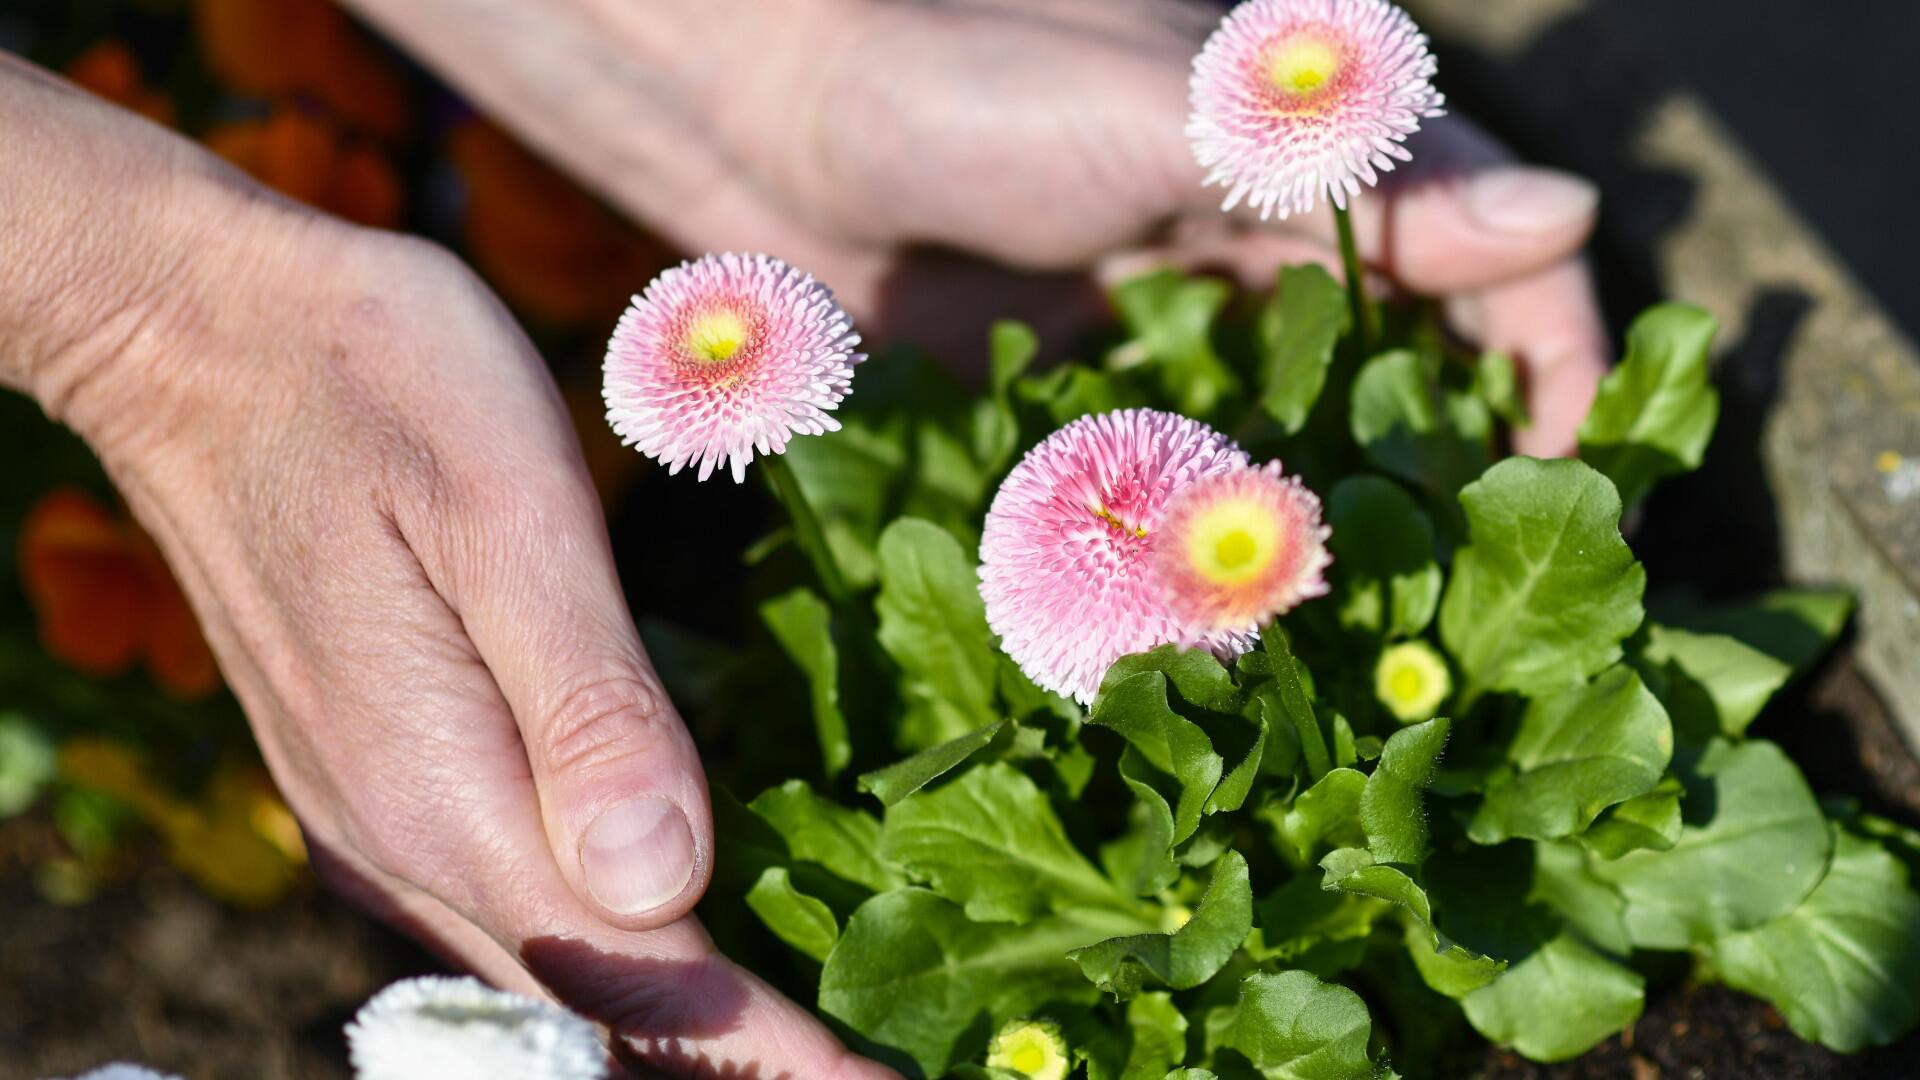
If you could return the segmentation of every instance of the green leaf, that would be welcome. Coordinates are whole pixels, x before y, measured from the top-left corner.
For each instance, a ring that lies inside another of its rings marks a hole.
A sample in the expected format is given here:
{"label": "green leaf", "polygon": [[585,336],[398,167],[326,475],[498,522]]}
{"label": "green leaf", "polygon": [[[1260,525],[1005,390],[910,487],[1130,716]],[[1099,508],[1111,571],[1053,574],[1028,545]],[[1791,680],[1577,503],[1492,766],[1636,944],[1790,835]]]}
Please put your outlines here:
{"label": "green leaf", "polygon": [[1193,834],[1225,766],[1205,732],[1196,724],[1173,711],[1168,702],[1168,676],[1160,671],[1144,671],[1104,683],[1088,722],[1116,731],[1149,765],[1173,778],[1180,788],[1174,812],[1174,844]]}
{"label": "green leaf", "polygon": [[1206,813],[1211,814],[1238,810],[1244,805],[1260,772],[1266,756],[1266,744],[1270,733],[1264,707],[1257,706],[1252,709],[1253,716],[1248,722],[1254,726],[1254,736],[1245,753],[1223,776],[1209,797],[1206,806]]}
{"label": "green leaf", "polygon": [[1274,959],[1285,961],[1285,967],[1312,969],[1310,953],[1351,942],[1363,948],[1375,922],[1394,905],[1364,894],[1333,891],[1321,888],[1325,876],[1306,872],[1295,877],[1255,905],[1255,930],[1244,948],[1259,961]]}
{"label": "green leaf", "polygon": [[883,429],[870,418],[849,416],[832,438],[794,439],[785,455],[810,506],[821,519],[831,551],[853,587],[863,587],[873,582],[877,571],[873,544],[890,514],[889,495],[908,463],[906,439],[899,429]]}
{"label": "green leaf", "polygon": [[787,868],[776,866],[765,869],[746,895],[746,903],[779,938],[816,961],[824,961],[838,938],[838,926],[831,911],[824,902],[800,892],[792,883]]}
{"label": "green leaf", "polygon": [[910,708],[934,719],[922,741],[934,746],[1001,719],[994,710],[996,651],[985,617],[974,566],[951,534],[924,520],[902,518],[886,528],[879,541],[878,640],[900,668],[903,693]]}
{"label": "green leaf", "polygon": [[1337,343],[1347,330],[1349,319],[1344,288],[1324,269],[1317,265],[1282,267],[1274,295],[1262,312],[1258,330],[1263,349],[1261,405],[1288,436],[1299,432],[1322,392]]}
{"label": "green leaf", "polygon": [[1637,661],[1650,683],[1672,711],[1677,731],[1693,741],[1702,741],[1715,734],[1740,737],[1770,699],[1793,676],[1792,666],[1725,635],[1703,634],[1650,623],[1647,642]]}
{"label": "green leaf", "polygon": [[814,719],[827,777],[832,778],[851,761],[851,745],[847,725],[839,703],[838,654],[833,640],[831,612],[826,603],[809,589],[799,588],[761,604],[760,615],[782,648],[803,672],[810,686]]}
{"label": "green leaf", "polygon": [[1835,643],[1857,603],[1853,593],[1842,589],[1789,589],[1770,592],[1740,604],[1712,609],[1676,620],[1676,624],[1695,632],[1727,635],[1790,666],[1797,674],[1803,674]]}
{"label": "green leaf", "polygon": [[1487,1038],[1537,1061],[1550,1062],[1571,1059],[1632,1024],[1641,1015],[1644,999],[1644,981],[1638,973],[1598,953],[1568,933],[1560,933],[1514,964],[1494,982],[1465,996],[1460,1003],[1473,1027]]}
{"label": "green leaf", "polygon": [[815,863],[847,881],[858,883],[876,892],[898,887],[907,881],[898,869],[878,856],[882,826],[870,814],[842,806],[815,793],[802,781],[794,780],[762,792],[748,806],[780,835],[793,859]]}
{"label": "green leaf", "polygon": [[1380,476],[1354,476],[1337,483],[1328,498],[1328,519],[1332,532],[1329,544],[1334,555],[1333,574],[1340,603],[1340,621],[1348,626],[1395,639],[1420,635],[1433,618],[1441,594],[1442,574],[1434,558],[1434,532],[1430,519],[1400,486]]}
{"label": "green leaf", "polygon": [[1273,826],[1278,837],[1299,864],[1311,863],[1321,845],[1340,847],[1366,843],[1360,819],[1361,800],[1368,783],[1368,777],[1354,769],[1332,769],[1310,788],[1295,798],[1291,806],[1278,811],[1270,809],[1264,814]]}
{"label": "green leaf", "polygon": [[1777,1007],[1798,1035],[1844,1053],[1894,1042],[1920,1022],[1920,898],[1911,887],[1906,868],[1878,845],[1837,828],[1833,859],[1825,877],[1796,909],[1755,929],[1721,937],[1712,943],[1711,959],[1729,985],[1765,998]]}
{"label": "green leaf", "polygon": [[976,404],[973,426],[973,453],[985,474],[995,477],[1007,468],[1019,446],[1020,430],[1012,401],[1013,386],[1038,354],[1039,342],[1033,330],[1024,323],[1008,320],[994,322],[989,335],[990,377],[990,396]]}
{"label": "green leaf", "polygon": [[1005,721],[996,721],[950,741],[924,750],[891,765],[861,775],[858,779],[859,789],[873,794],[886,806],[891,807],[965,761],[979,750],[987,746],[1005,725]]}
{"label": "green leaf", "polygon": [[1685,823],[1678,841],[1670,851],[1636,851],[1593,865],[1593,874],[1615,887],[1626,900],[1625,924],[1632,943],[1643,948],[1682,949],[1728,933],[1754,928],[1793,909],[1810,893],[1825,872],[1832,841],[1820,809],[1796,767],[1777,746],[1760,740],[1736,744],[1716,739],[1693,768],[1680,772],[1687,790],[1682,805]]}
{"label": "green leaf", "polygon": [[1214,350],[1211,334],[1214,321],[1231,298],[1234,290],[1225,282],[1210,278],[1193,278],[1170,268],[1138,277],[1113,290],[1111,298],[1120,320],[1134,339],[1130,346],[1151,360],[1164,393],[1180,414],[1205,417],[1223,399],[1239,392],[1239,379]]}
{"label": "green leaf", "polygon": [[1698,307],[1665,303],[1643,313],[1629,328],[1625,360],[1602,380],[1599,392],[1579,433],[1580,457],[1612,479],[1626,505],[1639,501],[1660,478],[1698,468],[1718,418],[1719,397],[1708,381],[1708,354],[1718,323]]}
{"label": "green leaf", "polygon": [[1302,970],[1275,974],[1255,973],[1242,982],[1237,1004],[1209,1021],[1208,1048],[1236,1050],[1267,1080],[1353,1080],[1377,1075],[1368,1052],[1372,1021],[1360,996],[1341,985],[1324,983]]}
{"label": "green leaf", "polygon": [[1229,849],[1215,865],[1209,886],[1189,921],[1172,933],[1150,933],[1111,939],[1076,950],[1068,955],[1100,989],[1123,999],[1138,993],[1149,980],[1176,990],[1190,989],[1213,977],[1245,940],[1251,928],[1252,903],[1246,861],[1238,852]]}
{"label": "green leaf", "polygon": [[1425,858],[1428,833],[1422,792],[1431,779],[1447,737],[1449,726],[1445,719],[1435,719],[1397,730],[1386,742],[1373,772],[1368,777],[1357,808],[1369,851],[1377,862],[1416,865]]}
{"label": "green leaf", "polygon": [[1262,652],[1241,658],[1243,666],[1253,656],[1263,657],[1270,670],[1272,682],[1262,693],[1264,716],[1271,730],[1283,728],[1292,732],[1308,766],[1309,777],[1317,781],[1335,767],[1325,736],[1307,691],[1304,668],[1293,654],[1285,634],[1275,623],[1262,632]]}
{"label": "green leaf", "polygon": [[1173,857],[1175,824],[1171,807],[1146,777],[1151,776],[1151,768],[1131,746],[1122,753],[1118,770],[1122,779],[1136,799],[1128,813],[1129,827],[1125,834],[1101,848],[1101,863],[1131,896],[1151,896],[1167,888],[1179,876],[1179,868]]}
{"label": "green leaf", "polygon": [[1459,495],[1470,525],[1470,545],[1458,553],[1440,611],[1441,637],[1468,677],[1470,690],[1505,690],[1535,695],[1578,684],[1621,658],[1620,642],[1637,628],[1643,617],[1644,568],[1635,560],[1617,529],[1622,505],[1610,482],[1581,462],[1511,458],[1496,465]]}
{"label": "green leaf", "polygon": [[1598,949],[1622,956],[1633,950],[1624,922],[1625,901],[1617,891],[1592,872],[1590,861],[1580,846],[1570,843],[1539,843],[1532,846],[1533,866],[1526,894],[1526,902],[1543,905]]}
{"label": "green leaf", "polygon": [[1186,1057],[1187,1018],[1167,993],[1140,993],[1128,1002],[1124,1046],[1110,1045],[1121,1041],[1108,1033],[1106,1046],[1096,1045],[1088,1049],[1087,1080],[1161,1080]]}
{"label": "green leaf", "polygon": [[1516,365],[1511,356],[1501,352],[1482,352],[1475,363],[1475,388],[1480,397],[1494,414],[1515,428],[1523,428],[1529,425],[1530,419],[1521,391]]}
{"label": "green leaf", "polygon": [[1579,839],[1586,847],[1604,859],[1614,859],[1631,851],[1643,849],[1661,851],[1670,850],[1678,840],[1683,826],[1680,802],[1682,788],[1677,779],[1669,777],[1647,793],[1619,804],[1596,820]]}
{"label": "green leaf", "polygon": [[1353,382],[1350,421],[1353,436],[1375,466],[1416,484],[1442,501],[1449,501],[1458,490],[1481,474],[1488,464],[1491,418],[1480,399],[1441,387],[1438,377],[1438,361],[1407,350],[1395,350],[1375,357],[1364,365]]}
{"label": "green leaf", "polygon": [[1134,904],[1074,848],[1046,797],[1025,775],[1004,762],[974,767],[940,788],[919,793],[888,808],[881,837],[880,852],[945,897],[964,905],[968,917],[976,921],[1025,921],[1047,911],[1082,905],[1107,906],[1130,912]]}
{"label": "green leaf", "polygon": [[1583,831],[1603,809],[1650,792],[1660,780],[1671,757],[1674,736],[1665,711],[1631,668],[1618,664],[1585,685],[1530,702],[1506,754],[1510,766],[1494,775],[1468,829],[1471,840],[1488,845],[1516,837],[1544,840],[1568,836]]}
{"label": "green leaf", "polygon": [[1024,925],[982,924],[969,921],[960,907],[924,889],[905,888],[874,896],[854,913],[826,961],[820,978],[819,1007],[872,1041],[907,1052],[926,1076],[941,1076],[957,1060],[977,1057],[998,1024],[1048,1005],[1093,1002],[1099,993],[1065,957],[1070,950],[1130,928],[1131,920],[1110,912],[1078,911],[1042,918]]}
{"label": "green leaf", "polygon": [[1061,426],[1079,417],[1149,404],[1146,396],[1120,373],[1097,371],[1077,362],[1054,367],[1042,373],[1021,378],[1016,390],[1021,400],[1042,408],[1054,425]]}
{"label": "green leaf", "polygon": [[1424,980],[1432,989],[1455,999],[1492,981],[1506,966],[1504,962],[1475,952],[1452,942],[1436,927],[1427,893],[1398,868],[1377,864],[1365,849],[1348,848],[1332,851],[1321,861],[1324,889],[1371,897],[1401,907],[1419,933],[1409,942],[1411,955]]}

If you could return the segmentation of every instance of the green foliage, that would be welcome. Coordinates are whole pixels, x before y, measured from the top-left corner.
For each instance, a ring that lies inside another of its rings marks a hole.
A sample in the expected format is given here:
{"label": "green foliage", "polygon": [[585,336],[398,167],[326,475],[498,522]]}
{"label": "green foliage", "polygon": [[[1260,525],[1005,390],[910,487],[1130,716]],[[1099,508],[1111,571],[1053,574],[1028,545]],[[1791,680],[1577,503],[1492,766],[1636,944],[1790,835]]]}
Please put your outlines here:
{"label": "green foliage", "polygon": [[1470,527],[1470,546],[1458,552],[1440,609],[1440,635],[1475,688],[1537,694],[1577,685],[1621,658],[1620,643],[1641,624],[1645,573],[1619,534],[1620,500],[1608,480],[1580,462],[1514,458],[1500,463],[1459,495]]}
{"label": "green foliage", "polygon": [[944,743],[931,747],[894,764],[862,775],[859,779],[860,790],[870,792],[886,806],[894,805],[960,764],[991,742],[994,737],[1005,725],[1005,721],[996,721]]}
{"label": "green foliage", "polygon": [[1831,867],[1818,886],[1794,909],[1754,929],[1719,937],[1712,945],[1712,961],[1728,984],[1772,1000],[1799,1035],[1846,1053],[1893,1042],[1920,1020],[1920,898],[1909,884],[1907,868],[1877,844],[1837,828]]}
{"label": "green foliage", "polygon": [[1718,324],[1706,311],[1684,305],[1664,303],[1642,314],[1628,331],[1626,359],[1603,379],[1596,399],[1579,433],[1580,457],[1611,479],[1626,504],[1638,502],[1659,479],[1699,467],[1718,418],[1719,396],[1708,381],[1708,352]]}
{"label": "green foliage", "polygon": [[826,603],[810,590],[801,587],[761,605],[760,616],[783,649],[805,675],[811,691],[814,720],[827,777],[832,778],[850,762],[851,742],[839,697],[839,655],[833,641],[831,613]]}
{"label": "green foliage", "polygon": [[1333,574],[1343,601],[1339,611],[1340,622],[1355,629],[1396,639],[1423,633],[1438,608],[1443,575],[1434,553],[1434,531],[1429,518],[1400,486],[1380,476],[1359,475],[1340,481],[1327,500],[1327,519],[1333,533],[1329,544],[1335,559]]}
{"label": "green foliage", "polygon": [[1349,1080],[1376,1075],[1369,1051],[1371,1019],[1359,995],[1341,985],[1324,983],[1303,971],[1287,971],[1276,974],[1254,974],[1241,983],[1237,1003],[1209,1018],[1206,1037],[1210,1051],[1231,1050],[1270,1080]]}
{"label": "green foliage", "polygon": [[1251,928],[1252,904],[1246,860],[1230,848],[1215,865],[1209,886],[1190,919],[1172,933],[1153,933],[1112,939],[1076,950],[1068,956],[1103,990],[1125,999],[1137,993],[1149,980],[1176,990],[1192,989],[1213,977],[1245,940]]}
{"label": "green foliage", "polygon": [[932,746],[961,736],[999,718],[995,715],[996,659],[971,561],[951,534],[928,522],[905,517],[888,526],[879,539],[878,556],[880,588],[874,605],[878,616],[878,641],[900,668],[907,718],[902,727],[902,741],[913,747]]}
{"label": "green foliage", "polygon": [[881,853],[941,895],[965,906],[967,917],[981,922],[1024,921],[1046,911],[1089,905],[1133,911],[1133,903],[1074,848],[1045,794],[1011,765],[998,763],[974,767],[947,785],[909,797],[888,809],[880,838]]}
{"label": "green foliage", "polygon": [[[1698,463],[1715,401],[1704,377],[1705,325],[1680,308],[1644,320],[1585,432],[1582,461],[1495,460],[1501,426],[1527,422],[1511,360],[1454,353],[1420,312],[1387,318],[1374,356],[1356,354],[1343,293],[1319,270],[1289,270],[1266,305],[1234,305],[1224,284],[1162,272],[1119,290],[1124,335],[1093,364],[1029,370],[1039,342],[1014,323],[994,327],[988,386],[972,400],[910,363],[856,409],[800,472],[860,593],[841,611],[771,571],[758,599],[777,644],[807,680],[830,787],[780,783],[743,808],[715,790],[720,859],[708,906],[739,911],[796,955],[784,988],[839,1021],[857,1045],[917,1077],[1009,1077],[986,1063],[990,1036],[1013,1020],[1055,1024],[1088,1080],[1214,1080],[1441,1075],[1473,1031],[1542,1062],[1572,1058],[1634,1023],[1652,980],[1695,969],[1770,999],[1803,1035],[1848,1049],[1893,1039],[1919,1021],[1920,899],[1907,878],[1920,844],[1866,816],[1836,827],[1782,751],[1745,735],[1769,699],[1827,648],[1851,611],[1847,597],[1827,592],[1774,593],[1725,609],[1672,604],[1645,618],[1646,574],[1620,533],[1621,510],[1662,476]],[[1112,660],[1089,710],[1041,689],[998,650],[984,615],[972,546],[996,478],[1059,424],[1092,411],[1143,405],[1180,410],[1300,469],[1325,496],[1334,562],[1327,595],[1262,628],[1255,648],[1231,661],[1171,644]],[[1376,660],[1392,647],[1426,650],[1452,687],[1405,726],[1377,695]],[[722,687],[764,666],[765,652],[708,668]]]}
{"label": "green foliage", "polygon": [[1710,942],[1717,935],[1754,928],[1793,909],[1822,880],[1832,844],[1829,829],[1809,788],[1787,756],[1771,743],[1714,741],[1681,777],[1687,791],[1682,803],[1684,823],[1678,841],[1667,851],[1640,850],[1594,865],[1594,872],[1623,895],[1625,928],[1634,945],[1646,948],[1681,949]]}
{"label": "green foliage", "polygon": [[1227,398],[1240,392],[1240,380],[1216,351],[1212,339],[1214,321],[1232,297],[1232,287],[1216,279],[1187,277],[1174,270],[1164,270],[1122,284],[1113,294],[1114,309],[1133,338],[1131,346],[1150,367],[1174,410],[1192,416],[1208,415]]}
{"label": "green foliage", "polygon": [[1261,405],[1288,435],[1299,432],[1320,397],[1340,338],[1347,330],[1350,316],[1344,288],[1324,268],[1312,265],[1282,268],[1273,298],[1263,310],[1259,330],[1265,350]]}
{"label": "green foliage", "polygon": [[940,1076],[954,1061],[983,1052],[989,1032],[1000,1023],[1051,1003],[1091,1003],[1099,992],[1066,957],[1074,949],[1130,928],[1125,919],[1109,913],[1073,911],[1017,924],[972,922],[960,906],[921,888],[903,888],[878,895],[856,910],[822,968],[819,989],[820,1008],[870,1039],[906,1052],[927,1076]]}
{"label": "green foliage", "polygon": [[1490,845],[1515,836],[1548,841],[1582,832],[1606,808],[1648,794],[1661,779],[1672,753],[1673,733],[1665,711],[1630,668],[1615,665],[1588,684],[1531,701],[1506,752],[1508,764],[1490,777],[1485,798],[1468,827],[1474,841]]}

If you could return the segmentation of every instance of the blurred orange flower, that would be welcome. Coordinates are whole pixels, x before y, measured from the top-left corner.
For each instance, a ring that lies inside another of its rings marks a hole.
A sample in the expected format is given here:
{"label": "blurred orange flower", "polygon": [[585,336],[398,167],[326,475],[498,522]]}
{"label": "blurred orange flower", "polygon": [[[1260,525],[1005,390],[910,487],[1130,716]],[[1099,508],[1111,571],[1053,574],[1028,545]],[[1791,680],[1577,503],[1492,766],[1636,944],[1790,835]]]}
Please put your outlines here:
{"label": "blurred orange flower", "polygon": [[25,592],[37,615],[41,639],[48,652],[84,673],[102,677],[120,674],[142,659],[156,682],[173,695],[190,700],[208,696],[221,685],[217,666],[186,601],[151,539],[89,494],[63,488],[44,495],[27,514],[17,546]]}
{"label": "blurred orange flower", "polygon": [[172,102],[165,94],[146,85],[137,57],[124,42],[109,39],[95,44],[73,59],[63,73],[77,85],[105,99],[134,111],[162,125],[172,126],[175,118]]}
{"label": "blurred orange flower", "polygon": [[400,223],[404,198],[401,182],[381,150],[348,136],[328,120],[288,105],[276,109],[268,119],[225,125],[209,132],[203,141],[212,150],[275,190],[357,223],[380,228],[394,228]]}
{"label": "blurred orange flower", "polygon": [[614,318],[629,297],[672,260],[667,248],[628,224],[494,126],[472,120],[456,128],[450,136],[450,157],[468,185],[463,238],[472,261],[510,303],[527,315],[556,325]]}
{"label": "blurred orange flower", "polygon": [[202,56],[213,75],[230,89],[245,95],[311,98],[339,118],[349,128],[392,144],[405,139],[413,127],[412,102],[403,75],[334,4],[324,0],[195,0],[195,25]]}

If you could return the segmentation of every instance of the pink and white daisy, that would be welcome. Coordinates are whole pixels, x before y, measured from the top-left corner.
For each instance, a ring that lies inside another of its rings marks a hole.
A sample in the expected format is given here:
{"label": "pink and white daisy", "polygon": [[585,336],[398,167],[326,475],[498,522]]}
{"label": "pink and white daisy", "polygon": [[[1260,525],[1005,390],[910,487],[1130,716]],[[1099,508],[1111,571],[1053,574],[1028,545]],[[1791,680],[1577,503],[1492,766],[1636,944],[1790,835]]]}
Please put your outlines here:
{"label": "pink and white daisy", "polygon": [[1154,569],[1170,611],[1193,635],[1254,634],[1271,618],[1328,591],[1325,572],[1332,560],[1325,543],[1331,532],[1321,521],[1321,501],[1295,477],[1284,477],[1277,460],[1264,467],[1211,475],[1186,487],[1169,502],[1155,544]]}
{"label": "pink and white daisy", "polygon": [[1108,667],[1120,657],[1170,642],[1189,641],[1230,658],[1252,648],[1253,637],[1238,631],[1195,636],[1171,613],[1153,572],[1153,545],[1168,503],[1182,489],[1202,478],[1246,469],[1248,457],[1226,437],[1203,424],[1171,413],[1137,409],[1084,417],[1061,428],[1027,454],[1002,483],[986,516],[981,544],[981,590],[990,627],[1001,637],[1002,647],[1037,685],[1090,704]]}
{"label": "pink and white daisy", "polygon": [[866,357],[853,351],[860,339],[830,290],[807,274],[767,255],[710,255],[664,271],[630,304],[613,333],[602,370],[609,423],[625,443],[667,466],[670,474],[694,463],[703,481],[724,461],[738,483],[754,455],[782,454],[793,434],[820,434],[840,427],[830,414],[849,392],[853,368]]}
{"label": "pink and white daisy", "polygon": [[1426,37],[1403,10],[1386,0],[1247,0],[1228,14],[1194,61],[1190,93],[1192,113],[1187,132],[1199,164],[1210,171],[1204,183],[1228,187],[1223,210],[1245,201],[1265,217],[1309,213],[1325,194],[1343,210],[1347,199],[1411,156],[1402,144],[1424,119],[1443,115],[1444,97],[1430,84],[1436,68]]}

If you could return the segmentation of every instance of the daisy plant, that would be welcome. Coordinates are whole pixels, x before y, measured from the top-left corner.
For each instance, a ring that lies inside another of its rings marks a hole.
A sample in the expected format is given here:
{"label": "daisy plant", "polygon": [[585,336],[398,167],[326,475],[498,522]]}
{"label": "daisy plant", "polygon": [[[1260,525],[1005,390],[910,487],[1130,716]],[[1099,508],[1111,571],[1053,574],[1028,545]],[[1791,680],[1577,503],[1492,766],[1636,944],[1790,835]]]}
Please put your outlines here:
{"label": "daisy plant", "polygon": [[808,581],[766,562],[741,587],[759,621],[724,646],[649,627],[675,702],[728,750],[711,755],[719,860],[701,917],[725,949],[831,1020],[856,1048],[915,1078],[1145,1080],[1470,1075],[1493,1042],[1539,1062],[1567,1059],[1632,1029],[1657,982],[1711,978],[1770,1001],[1796,1033],[1844,1052],[1889,1042],[1920,1022],[1920,836],[1812,790],[1788,755],[1754,729],[1769,699],[1808,670],[1849,619],[1850,597],[1820,590],[1774,592],[1715,607],[1649,578],[1620,522],[1662,480],[1699,466],[1718,413],[1707,360],[1715,321],[1687,305],[1661,304],[1636,320],[1567,460],[1504,456],[1519,411],[1512,362],[1463,350],[1416,299],[1375,322],[1352,251],[1346,208],[1409,153],[1402,141],[1441,108],[1425,37],[1385,0],[1248,0],[1229,13],[1194,65],[1192,142],[1228,201],[1276,217],[1333,210],[1347,237],[1347,287],[1319,267],[1286,267],[1268,296],[1238,296],[1226,282],[1164,270],[1116,287],[1117,328],[1084,359],[1037,369],[1035,334],[1012,322],[993,329],[990,376],[976,392],[915,352],[892,348],[861,368],[863,394],[848,397],[858,340],[822,285],[773,259],[719,255],[671,271],[636,300],[607,354],[607,402],[616,431],[671,470],[767,469],[818,572]]}

